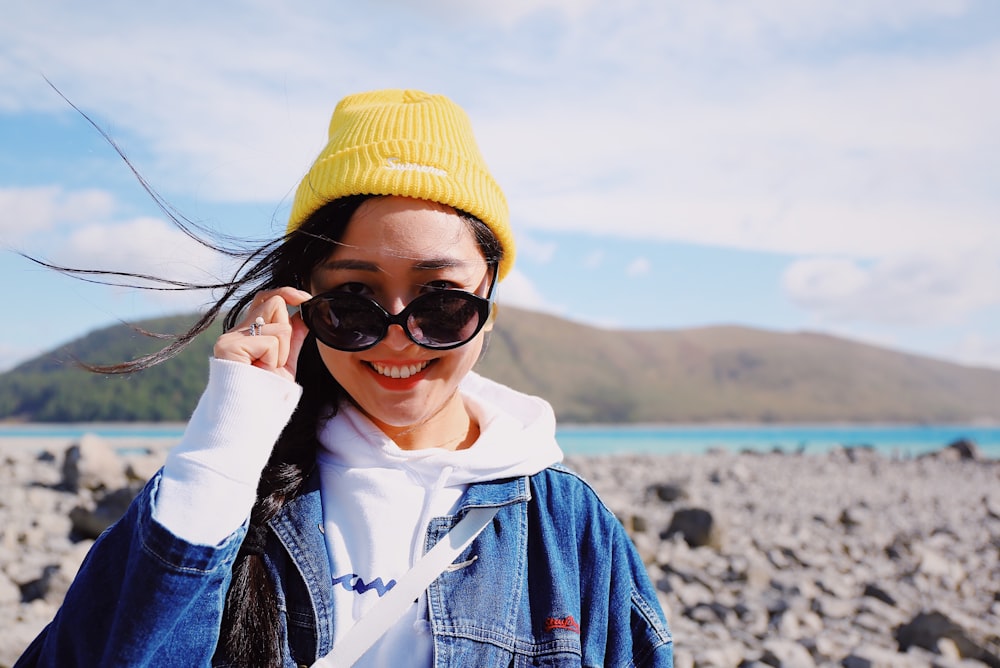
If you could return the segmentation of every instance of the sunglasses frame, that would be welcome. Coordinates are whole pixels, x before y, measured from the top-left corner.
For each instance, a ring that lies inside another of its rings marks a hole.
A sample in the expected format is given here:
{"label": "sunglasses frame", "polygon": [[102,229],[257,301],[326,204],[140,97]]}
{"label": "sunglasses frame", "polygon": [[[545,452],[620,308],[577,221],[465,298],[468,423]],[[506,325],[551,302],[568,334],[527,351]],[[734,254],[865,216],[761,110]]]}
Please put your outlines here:
{"label": "sunglasses frame", "polygon": [[[381,334],[372,342],[359,347],[345,348],[327,341],[311,324],[312,318],[310,313],[314,305],[328,299],[333,295],[342,296],[346,293],[331,291],[317,295],[300,305],[299,310],[304,323],[317,340],[329,347],[344,352],[362,352],[375,346],[385,338],[391,325],[399,325],[413,343],[426,349],[441,351],[454,349],[470,343],[490,320],[495,300],[495,288],[498,272],[496,266],[491,266],[493,272],[487,297],[482,297],[466,290],[452,289],[436,290],[422,294],[412,300],[398,314],[390,314],[375,299],[358,295],[351,295],[359,300],[363,300],[374,307],[374,312],[380,313],[383,319]],[[407,321],[415,305],[419,308],[420,299],[445,293],[462,298],[476,307],[480,322],[469,337],[460,342],[439,346],[431,346],[417,340],[407,327]]]}

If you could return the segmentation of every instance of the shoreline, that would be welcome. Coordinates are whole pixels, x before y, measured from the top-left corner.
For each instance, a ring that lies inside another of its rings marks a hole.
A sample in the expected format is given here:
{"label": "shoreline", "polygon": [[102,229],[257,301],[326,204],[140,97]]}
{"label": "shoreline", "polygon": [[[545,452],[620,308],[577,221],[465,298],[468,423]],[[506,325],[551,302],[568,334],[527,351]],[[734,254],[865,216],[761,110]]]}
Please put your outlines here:
{"label": "shoreline", "polygon": [[[1000,461],[1000,427],[971,424],[786,424],[684,424],[652,425],[627,423],[623,424],[571,424],[557,426],[557,438],[566,455],[643,454],[659,455],[704,454],[720,449],[735,453],[747,451],[821,454],[842,448],[869,447],[887,457],[902,459],[921,457],[962,439],[975,443],[983,457]],[[37,423],[13,425],[0,423],[0,447],[41,449],[62,447],[63,443],[90,434],[98,436],[125,450],[146,447],[168,447],[180,441],[186,423]]]}

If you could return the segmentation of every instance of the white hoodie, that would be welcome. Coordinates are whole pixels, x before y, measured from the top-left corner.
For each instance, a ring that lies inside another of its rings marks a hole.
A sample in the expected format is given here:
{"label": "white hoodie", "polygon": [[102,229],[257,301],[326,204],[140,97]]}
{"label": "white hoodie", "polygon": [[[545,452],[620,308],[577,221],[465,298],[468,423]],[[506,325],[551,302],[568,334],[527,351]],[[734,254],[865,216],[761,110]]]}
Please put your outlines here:
{"label": "white hoodie", "polygon": [[[323,448],[318,457],[322,486],[325,536],[333,570],[334,585],[336,644],[361,616],[405,573],[425,551],[425,535],[430,518],[451,514],[469,483],[535,474],[563,458],[555,439],[555,420],[550,406],[544,400],[522,394],[471,372],[459,388],[468,410],[479,422],[480,436],[470,449],[456,451],[436,448],[416,451],[402,450],[352,405],[347,404],[318,432]],[[422,595],[398,624],[391,628],[355,666],[431,665],[432,643],[426,623],[426,599]]]}

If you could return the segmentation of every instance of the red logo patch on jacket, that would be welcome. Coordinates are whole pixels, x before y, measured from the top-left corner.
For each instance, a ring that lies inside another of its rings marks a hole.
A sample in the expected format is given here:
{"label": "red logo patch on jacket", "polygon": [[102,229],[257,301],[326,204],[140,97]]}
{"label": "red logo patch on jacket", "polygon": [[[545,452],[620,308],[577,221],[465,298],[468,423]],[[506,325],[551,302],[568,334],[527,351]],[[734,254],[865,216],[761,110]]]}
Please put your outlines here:
{"label": "red logo patch on jacket", "polygon": [[546,619],[545,626],[545,631],[549,632],[558,629],[568,630],[578,634],[580,634],[581,630],[579,625],[572,615],[569,615],[563,618],[558,618],[550,617]]}

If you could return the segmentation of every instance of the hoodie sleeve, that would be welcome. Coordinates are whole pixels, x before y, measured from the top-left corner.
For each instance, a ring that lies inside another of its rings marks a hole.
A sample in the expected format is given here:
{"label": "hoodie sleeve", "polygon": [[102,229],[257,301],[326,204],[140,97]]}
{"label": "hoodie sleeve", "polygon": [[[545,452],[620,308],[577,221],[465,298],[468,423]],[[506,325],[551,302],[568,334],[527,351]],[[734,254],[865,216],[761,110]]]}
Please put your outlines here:
{"label": "hoodie sleeve", "polygon": [[258,481],[275,442],[294,411],[302,392],[300,386],[274,374],[243,363],[212,359],[208,384],[189,422],[181,440],[171,451],[166,460],[160,485],[153,509],[153,517],[171,532],[188,542],[200,545],[216,545],[240,527],[248,516],[255,500]]}

